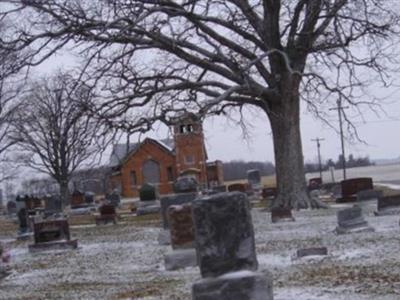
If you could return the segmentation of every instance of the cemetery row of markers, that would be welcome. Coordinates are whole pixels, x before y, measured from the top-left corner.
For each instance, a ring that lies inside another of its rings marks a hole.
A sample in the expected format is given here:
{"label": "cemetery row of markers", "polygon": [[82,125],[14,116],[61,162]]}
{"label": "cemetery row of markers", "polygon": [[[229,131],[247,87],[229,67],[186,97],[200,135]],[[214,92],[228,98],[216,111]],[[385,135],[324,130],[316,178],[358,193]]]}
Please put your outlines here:
{"label": "cemetery row of markers", "polygon": [[[164,261],[166,270],[176,270],[181,268],[198,266],[203,279],[193,284],[192,295],[194,300],[204,299],[265,300],[273,299],[271,275],[257,272],[258,264],[255,250],[254,231],[251,216],[251,205],[247,194],[261,193],[261,185],[256,182],[249,193],[249,185],[237,184],[228,187],[228,193],[224,186],[208,191],[208,195],[199,195],[197,184],[192,178],[182,178],[174,187],[175,194],[164,196],[159,200],[155,189],[150,185],[143,186],[135,214],[161,213],[162,225],[158,240],[161,245],[171,246],[171,250],[165,254]],[[341,182],[340,191],[335,190],[336,202],[346,202],[357,201],[358,205],[338,211],[337,216],[338,225],[335,230],[338,235],[373,230],[363,218],[361,202],[368,200],[377,199],[377,216],[400,213],[400,196],[389,196],[384,197],[382,193],[373,189],[372,180],[368,178],[358,178]],[[29,246],[29,251],[39,251],[43,249],[77,248],[77,241],[70,238],[68,222],[63,216],[53,215],[42,218],[36,216],[28,218],[32,224],[35,243]],[[100,214],[96,219],[96,224],[116,222],[116,213],[115,208],[119,202],[114,195],[99,208]],[[295,221],[290,209],[278,208],[271,208],[271,222]],[[297,253],[299,257],[310,255],[327,255],[327,250],[324,246],[319,248],[299,249]],[[86,209],[92,205],[81,195],[80,202],[72,197],[76,209]],[[271,190],[263,190],[262,194],[271,193]],[[20,226],[23,221],[20,217]]]}

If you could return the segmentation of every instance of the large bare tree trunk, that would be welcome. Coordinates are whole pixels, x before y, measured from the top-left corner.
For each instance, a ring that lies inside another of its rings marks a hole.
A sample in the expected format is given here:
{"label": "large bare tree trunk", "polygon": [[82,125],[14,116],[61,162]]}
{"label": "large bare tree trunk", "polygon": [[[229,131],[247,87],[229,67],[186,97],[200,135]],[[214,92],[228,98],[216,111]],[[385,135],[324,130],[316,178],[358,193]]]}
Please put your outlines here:
{"label": "large bare tree trunk", "polygon": [[269,117],[273,136],[275,160],[276,175],[278,195],[272,206],[277,206],[297,209],[309,207],[310,200],[307,193],[304,169],[304,162],[302,148],[300,128],[300,99],[294,88],[291,92],[289,88],[282,94],[283,100],[270,107],[267,113]]}
{"label": "large bare tree trunk", "polygon": [[62,205],[62,209],[63,209],[68,205],[70,204],[70,195],[68,185],[68,180],[61,180],[59,181],[60,193],[61,201]]}

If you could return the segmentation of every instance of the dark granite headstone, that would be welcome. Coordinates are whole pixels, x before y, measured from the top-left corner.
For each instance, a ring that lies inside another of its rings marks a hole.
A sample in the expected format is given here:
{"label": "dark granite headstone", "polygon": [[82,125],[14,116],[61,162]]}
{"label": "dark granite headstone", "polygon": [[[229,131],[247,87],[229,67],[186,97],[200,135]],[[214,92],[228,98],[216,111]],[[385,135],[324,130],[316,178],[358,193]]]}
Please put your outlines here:
{"label": "dark granite headstone", "polygon": [[234,183],[236,184],[232,184],[228,186],[228,191],[231,192],[237,191],[238,192],[246,193],[248,189],[247,184],[239,183]]}
{"label": "dark granite headstone", "polygon": [[238,192],[233,192],[229,193],[221,193],[196,199],[192,204],[194,225],[195,229],[195,242],[198,261],[202,277],[213,277],[221,275],[225,273],[241,270],[256,270],[258,266],[255,251],[254,232],[250,210],[250,204],[245,194]]}
{"label": "dark granite headstone", "polygon": [[367,178],[354,178],[341,181],[340,186],[341,184],[341,197],[337,198],[335,202],[340,203],[352,202],[357,200],[357,193],[364,190],[372,190],[373,188],[373,183],[372,178],[365,177]]}
{"label": "dark granite headstone", "polygon": [[259,170],[255,169],[253,170],[248,170],[247,173],[247,179],[249,184],[252,189],[260,189],[261,187],[261,174]]}
{"label": "dark granite headstone", "polygon": [[271,209],[271,219],[272,223],[276,223],[282,221],[295,221],[294,217],[293,217],[291,209],[287,208],[279,207],[275,207]]}
{"label": "dark granite headstone", "polygon": [[114,191],[110,194],[107,194],[106,196],[106,200],[111,204],[116,207],[120,206],[121,200],[120,194],[116,191]]}
{"label": "dark granite headstone", "polygon": [[180,194],[170,195],[165,196],[160,199],[161,209],[161,215],[163,226],[164,230],[165,229],[169,228],[169,224],[168,220],[167,211],[168,207],[172,205],[181,205],[186,203],[190,203],[197,197],[197,193],[184,193]]}
{"label": "dark granite headstone", "polygon": [[364,219],[362,215],[362,209],[356,206],[355,207],[349,208],[344,209],[337,212],[338,227],[335,229],[338,234],[360,231],[373,231],[373,228],[369,227],[367,222]]}
{"label": "dark granite headstone", "polygon": [[72,193],[71,198],[71,207],[74,208],[78,208],[86,206],[86,203],[84,194],[78,190],[76,190]]}
{"label": "dark granite headstone", "polygon": [[99,207],[100,216],[96,216],[96,223],[97,225],[101,224],[105,224],[110,223],[116,224],[116,217],[117,217],[116,213],[115,206],[111,204],[104,204]]}
{"label": "dark granite headstone", "polygon": [[308,189],[311,190],[320,189],[322,185],[322,179],[319,177],[309,178]]}
{"label": "dark granite headstone", "polygon": [[88,204],[93,204],[95,199],[95,193],[91,192],[85,192],[84,194],[85,202]]}
{"label": "dark granite headstone", "polygon": [[266,188],[263,188],[262,191],[262,195],[263,199],[271,198],[275,198],[277,194],[277,188],[275,187],[270,187]]}
{"label": "dark granite headstone", "polygon": [[190,193],[197,192],[198,188],[198,183],[196,179],[192,177],[187,176],[183,176],[177,178],[173,185],[173,189],[175,193]]}
{"label": "dark granite headstone", "polygon": [[386,196],[378,198],[377,209],[379,210],[374,214],[379,216],[381,215],[385,215],[400,214],[400,195],[393,195],[389,196]]}
{"label": "dark granite headstone", "polygon": [[18,212],[17,214],[19,225],[19,233],[22,233],[20,234],[26,233],[29,229],[28,222],[28,218],[27,211],[25,208],[21,208]]}
{"label": "dark granite headstone", "polygon": [[17,206],[16,202],[12,201],[7,202],[7,206],[6,204],[8,214],[16,214],[17,212]]}
{"label": "dark granite headstone", "polygon": [[45,208],[46,212],[51,213],[56,213],[61,212],[62,208],[62,202],[60,197],[55,195],[53,195],[51,196],[45,197]]}

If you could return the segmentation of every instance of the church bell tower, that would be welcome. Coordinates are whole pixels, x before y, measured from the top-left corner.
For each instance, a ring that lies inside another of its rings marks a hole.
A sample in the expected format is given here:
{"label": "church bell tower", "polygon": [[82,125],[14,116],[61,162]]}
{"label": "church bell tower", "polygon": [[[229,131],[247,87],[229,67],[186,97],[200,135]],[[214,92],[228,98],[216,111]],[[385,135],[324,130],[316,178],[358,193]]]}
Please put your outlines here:
{"label": "church bell tower", "polygon": [[192,176],[196,178],[200,185],[206,186],[207,182],[207,171],[206,167],[207,155],[204,140],[203,128],[201,119],[193,113],[186,113],[175,119],[177,120],[173,128],[176,157],[176,168],[178,176]]}

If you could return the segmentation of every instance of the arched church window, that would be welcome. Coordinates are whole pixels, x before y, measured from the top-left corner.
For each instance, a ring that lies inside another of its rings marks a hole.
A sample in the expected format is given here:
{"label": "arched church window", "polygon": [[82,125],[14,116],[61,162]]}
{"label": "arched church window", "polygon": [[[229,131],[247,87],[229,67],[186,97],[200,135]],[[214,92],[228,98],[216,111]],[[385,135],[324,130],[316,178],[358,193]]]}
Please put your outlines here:
{"label": "arched church window", "polygon": [[149,183],[156,184],[160,183],[160,167],[159,163],[153,160],[146,160],[143,164],[143,173],[144,183]]}

